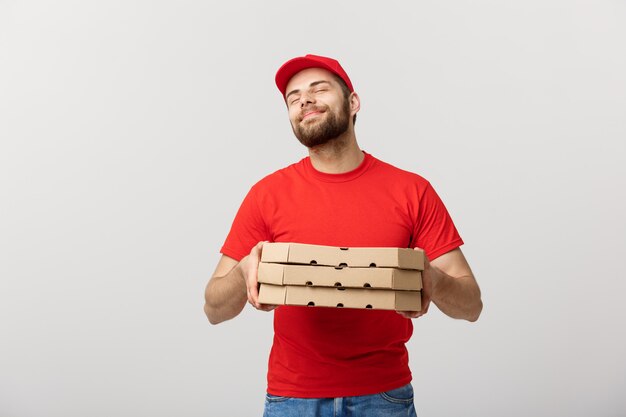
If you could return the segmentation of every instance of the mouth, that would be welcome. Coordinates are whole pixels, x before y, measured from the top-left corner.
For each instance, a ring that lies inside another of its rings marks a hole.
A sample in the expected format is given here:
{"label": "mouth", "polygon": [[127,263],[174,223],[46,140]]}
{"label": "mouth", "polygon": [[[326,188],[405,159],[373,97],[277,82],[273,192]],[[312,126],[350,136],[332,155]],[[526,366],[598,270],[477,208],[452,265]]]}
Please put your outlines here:
{"label": "mouth", "polygon": [[322,114],[322,111],[318,110],[310,110],[312,111],[308,111],[302,115],[301,119],[302,121],[309,118]]}

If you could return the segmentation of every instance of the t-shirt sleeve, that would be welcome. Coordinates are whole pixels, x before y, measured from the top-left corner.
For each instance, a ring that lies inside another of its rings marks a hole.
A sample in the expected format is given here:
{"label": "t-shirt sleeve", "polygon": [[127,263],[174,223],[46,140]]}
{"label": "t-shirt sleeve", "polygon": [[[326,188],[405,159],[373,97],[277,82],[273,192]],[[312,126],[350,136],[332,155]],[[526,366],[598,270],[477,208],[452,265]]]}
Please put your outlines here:
{"label": "t-shirt sleeve", "polygon": [[248,254],[254,245],[261,241],[269,240],[269,233],[260,210],[259,197],[259,190],[257,186],[253,186],[244,199],[236,215],[228,235],[220,252],[238,261]]}
{"label": "t-shirt sleeve", "polygon": [[444,204],[429,182],[419,198],[419,203],[418,214],[412,241],[412,247],[418,247],[423,249],[430,261],[462,245],[463,242]]}

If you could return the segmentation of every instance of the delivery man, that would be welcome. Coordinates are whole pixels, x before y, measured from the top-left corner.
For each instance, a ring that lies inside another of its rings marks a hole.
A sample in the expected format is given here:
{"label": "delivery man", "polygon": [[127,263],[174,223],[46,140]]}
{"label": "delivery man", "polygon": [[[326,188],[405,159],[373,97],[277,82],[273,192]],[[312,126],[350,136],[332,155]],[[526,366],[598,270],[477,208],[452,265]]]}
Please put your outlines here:
{"label": "delivery man", "polygon": [[[431,301],[444,313],[453,318],[476,321],[482,310],[480,289],[460,248],[463,242],[446,208],[430,183],[419,175],[396,168],[361,150],[357,142],[354,127],[361,102],[346,72],[336,59],[313,55],[290,59],[276,72],[276,84],[285,101],[291,125],[296,138],[309,150],[307,157],[262,179],[253,186],[241,204],[221,251],[222,256],[205,290],[205,313],[213,325],[237,316],[247,303],[262,311],[274,310],[274,338],[269,364],[264,417],[353,416],[374,417],[415,416],[408,353],[405,345],[413,331],[412,319],[425,315]],[[264,242],[293,242],[344,247],[372,247],[421,248],[427,257],[423,274],[422,311],[395,311],[264,305],[258,302],[257,270]]]}

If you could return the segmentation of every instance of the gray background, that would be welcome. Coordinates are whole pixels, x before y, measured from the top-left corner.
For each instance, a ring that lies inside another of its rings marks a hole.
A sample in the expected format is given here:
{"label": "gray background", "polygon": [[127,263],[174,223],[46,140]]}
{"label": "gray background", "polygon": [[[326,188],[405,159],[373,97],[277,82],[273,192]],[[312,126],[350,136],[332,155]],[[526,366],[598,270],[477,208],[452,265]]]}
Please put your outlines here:
{"label": "gray background", "polygon": [[451,320],[434,308],[416,323],[409,347],[419,416],[626,416],[626,351],[623,260],[626,247],[625,141],[626,137],[626,3],[622,1],[430,1],[408,3],[252,1],[213,2],[209,1],[0,1],[0,416],[248,416],[261,415],[272,315],[247,308],[236,319],[212,328],[203,314],[203,291],[239,203],[251,185],[265,175],[302,158],[307,153],[291,134],[284,105],[273,83],[274,72],[284,60],[310,52],[337,57],[347,69],[362,100],[356,134],[363,149],[396,166],[422,174],[432,182],[445,201],[466,243],[464,250],[482,287],[485,310],[477,324]]}

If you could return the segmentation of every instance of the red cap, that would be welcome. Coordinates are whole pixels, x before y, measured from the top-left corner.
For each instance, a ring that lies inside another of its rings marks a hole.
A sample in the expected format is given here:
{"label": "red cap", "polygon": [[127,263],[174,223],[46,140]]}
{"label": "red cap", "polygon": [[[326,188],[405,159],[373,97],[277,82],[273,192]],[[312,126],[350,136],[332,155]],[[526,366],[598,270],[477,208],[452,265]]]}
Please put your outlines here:
{"label": "red cap", "polygon": [[331,58],[309,54],[303,57],[296,57],[284,63],[278,70],[275,77],[275,81],[278,88],[284,96],[286,93],[286,88],[289,81],[296,73],[308,68],[320,68],[325,69],[339,76],[346,84],[351,92],[355,91],[347,74],[337,60]]}

